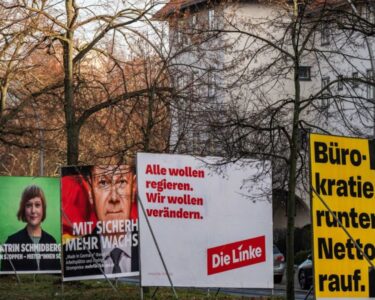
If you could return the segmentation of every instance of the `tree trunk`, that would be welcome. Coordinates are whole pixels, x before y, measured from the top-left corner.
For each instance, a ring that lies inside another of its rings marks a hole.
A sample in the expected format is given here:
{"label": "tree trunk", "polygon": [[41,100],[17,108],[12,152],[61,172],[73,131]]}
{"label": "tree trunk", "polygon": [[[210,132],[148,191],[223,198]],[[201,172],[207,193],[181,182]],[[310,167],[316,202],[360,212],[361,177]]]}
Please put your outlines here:
{"label": "tree trunk", "polygon": [[0,88],[0,117],[3,116],[4,112],[5,112],[6,106],[7,92],[8,88],[7,84]]}
{"label": "tree trunk", "polygon": [[67,29],[65,37],[67,39],[62,42],[63,46],[64,56],[64,106],[66,125],[67,151],[67,165],[78,165],[79,145],[79,127],[76,123],[75,116],[74,97],[73,90],[73,41],[74,33],[71,29],[74,11],[73,4],[73,0],[66,0],[67,24],[68,29]]}
{"label": "tree trunk", "polygon": [[147,116],[147,122],[145,130],[144,139],[144,149],[142,149],[146,152],[149,151],[150,147],[151,136],[152,130],[155,124],[154,123],[153,112],[154,114],[154,94],[152,90],[148,93],[148,98],[147,109],[148,107]]}
{"label": "tree trunk", "polygon": [[295,208],[295,199],[296,181],[297,173],[296,175],[298,152],[298,147],[297,142],[299,117],[300,111],[300,86],[298,74],[299,66],[298,61],[294,68],[294,76],[295,94],[293,118],[293,122],[290,151],[289,164],[289,175],[288,190],[287,213],[287,253],[286,257],[287,263],[287,300],[295,300],[294,289],[294,246]]}

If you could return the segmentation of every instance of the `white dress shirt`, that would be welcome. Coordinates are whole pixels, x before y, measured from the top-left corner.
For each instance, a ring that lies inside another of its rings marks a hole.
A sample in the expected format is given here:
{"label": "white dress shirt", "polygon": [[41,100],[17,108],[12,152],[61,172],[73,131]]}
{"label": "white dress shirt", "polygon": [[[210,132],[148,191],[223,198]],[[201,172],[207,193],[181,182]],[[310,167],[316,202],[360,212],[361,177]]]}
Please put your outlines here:
{"label": "white dress shirt", "polygon": [[[105,274],[112,274],[114,263],[112,260],[110,253],[114,248],[118,248],[122,250],[123,252],[121,255],[119,264],[121,271],[121,273],[131,272],[131,242],[125,243],[120,244],[122,245],[115,245],[108,243],[106,243],[105,247],[103,242],[101,243],[102,247],[102,252],[104,260],[104,270]],[[129,233],[126,233],[126,239],[124,240],[131,241],[131,232],[127,232]]]}

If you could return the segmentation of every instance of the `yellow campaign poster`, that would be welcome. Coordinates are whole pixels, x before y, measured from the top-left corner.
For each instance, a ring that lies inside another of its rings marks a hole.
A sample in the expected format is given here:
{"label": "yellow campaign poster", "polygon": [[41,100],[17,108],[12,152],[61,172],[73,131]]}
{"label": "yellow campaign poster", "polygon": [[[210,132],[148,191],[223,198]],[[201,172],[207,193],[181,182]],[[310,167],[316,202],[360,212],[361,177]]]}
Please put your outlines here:
{"label": "yellow campaign poster", "polygon": [[[375,271],[373,267],[375,263],[375,144],[372,140],[314,134],[310,134],[310,153],[312,196],[311,200],[313,233],[313,254],[315,299],[375,299]],[[340,228],[340,222],[344,228]]]}

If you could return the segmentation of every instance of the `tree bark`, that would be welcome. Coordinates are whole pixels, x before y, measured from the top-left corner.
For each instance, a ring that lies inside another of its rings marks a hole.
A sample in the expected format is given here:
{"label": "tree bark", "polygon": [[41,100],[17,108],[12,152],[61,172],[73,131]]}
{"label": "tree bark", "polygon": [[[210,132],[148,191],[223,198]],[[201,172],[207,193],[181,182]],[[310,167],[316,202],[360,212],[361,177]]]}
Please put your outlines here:
{"label": "tree bark", "polygon": [[68,165],[78,165],[79,145],[79,128],[76,123],[75,116],[74,96],[73,89],[73,54],[73,43],[74,33],[72,29],[71,31],[74,11],[73,0],[66,0],[67,24],[68,28],[65,35],[65,39],[62,41],[64,54],[64,107],[66,124],[67,160]]}
{"label": "tree bark", "polygon": [[287,210],[287,238],[286,245],[287,253],[286,257],[287,263],[287,267],[286,271],[287,277],[287,300],[295,300],[294,283],[294,253],[295,215],[296,211],[295,204],[295,200],[296,180],[297,176],[296,172],[297,168],[298,150],[297,139],[300,114],[300,103],[301,93],[299,77],[299,66],[300,58],[298,38],[299,36],[299,27],[298,4],[296,0],[294,0],[294,13],[295,21],[291,33],[294,56],[294,76],[293,80],[295,89],[294,98],[292,129],[290,147],[288,189]]}
{"label": "tree bark", "polygon": [[299,69],[295,68],[295,72],[297,76],[295,79],[295,98],[293,118],[293,125],[292,129],[291,142],[289,162],[289,176],[288,189],[287,212],[287,253],[286,257],[287,263],[287,268],[286,272],[287,276],[287,300],[295,300],[294,289],[294,238],[295,216],[295,201],[296,177],[298,147],[297,142],[300,102],[300,87],[298,79],[298,70]]}
{"label": "tree bark", "polygon": [[0,88],[0,117],[2,117],[5,111],[6,107],[7,92],[8,88],[7,84]]}

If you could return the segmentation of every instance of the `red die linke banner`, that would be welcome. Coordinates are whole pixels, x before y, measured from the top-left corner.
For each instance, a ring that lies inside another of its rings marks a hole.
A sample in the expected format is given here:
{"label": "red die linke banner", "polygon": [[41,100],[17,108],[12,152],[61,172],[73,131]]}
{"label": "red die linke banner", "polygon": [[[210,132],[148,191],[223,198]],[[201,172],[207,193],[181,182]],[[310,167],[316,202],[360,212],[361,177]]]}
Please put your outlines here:
{"label": "red die linke banner", "polygon": [[207,265],[208,275],[210,275],[230,270],[239,268],[250,265],[256,264],[261,262],[265,262],[266,258],[265,251],[265,236],[258,236],[260,237],[253,238],[219,246],[207,249]]}

